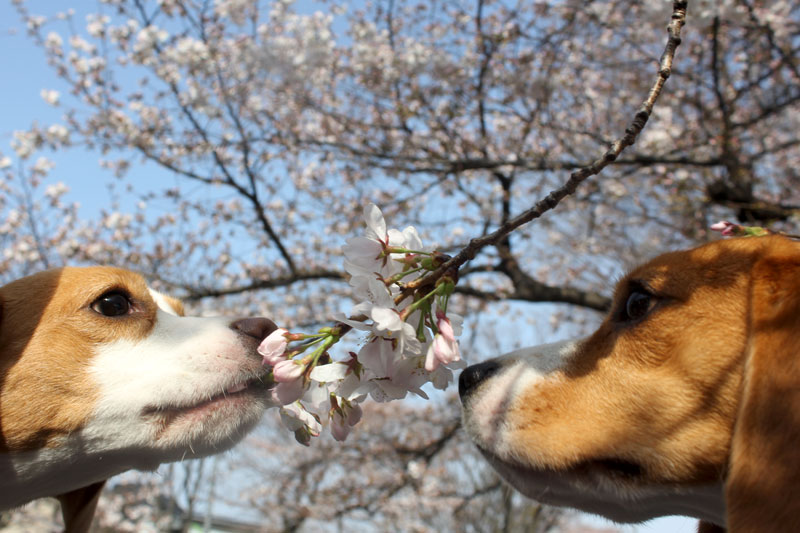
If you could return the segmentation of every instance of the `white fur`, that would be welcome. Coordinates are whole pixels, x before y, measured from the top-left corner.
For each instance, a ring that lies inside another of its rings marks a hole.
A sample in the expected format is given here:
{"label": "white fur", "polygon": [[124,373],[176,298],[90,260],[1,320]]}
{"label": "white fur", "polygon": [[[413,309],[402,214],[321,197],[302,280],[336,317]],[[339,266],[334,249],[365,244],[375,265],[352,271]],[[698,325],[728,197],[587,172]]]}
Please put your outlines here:
{"label": "white fur", "polygon": [[467,414],[464,418],[465,427],[478,445],[489,450],[501,457],[508,457],[510,453],[510,443],[505,439],[508,434],[505,415],[509,401],[523,391],[533,388],[565,365],[575,351],[579,341],[572,340],[517,350],[496,359],[503,368],[479,384],[479,392],[471,394]]}
{"label": "white fur", "polygon": [[161,293],[153,289],[148,288],[150,294],[156,304],[158,308],[168,313],[173,315],[178,316],[177,312],[172,306],[169,300]]}

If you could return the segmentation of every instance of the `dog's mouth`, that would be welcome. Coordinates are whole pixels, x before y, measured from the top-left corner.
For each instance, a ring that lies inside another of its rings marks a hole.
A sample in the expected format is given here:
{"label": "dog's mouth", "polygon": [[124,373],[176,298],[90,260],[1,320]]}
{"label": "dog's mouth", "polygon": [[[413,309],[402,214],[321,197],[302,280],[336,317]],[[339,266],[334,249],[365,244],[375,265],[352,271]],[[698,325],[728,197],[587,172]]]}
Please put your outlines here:
{"label": "dog's mouth", "polygon": [[610,482],[619,489],[636,487],[643,483],[647,475],[645,467],[635,461],[614,457],[587,459],[563,468],[542,468],[503,459],[479,446],[481,452],[504,478],[530,497],[537,499],[536,493],[540,491],[546,493],[557,487],[568,492],[584,490],[595,491],[607,487]]}
{"label": "dog's mouth", "polygon": [[234,408],[237,404],[246,403],[258,397],[267,397],[269,388],[274,385],[268,375],[259,375],[251,378],[240,379],[225,387],[218,394],[212,394],[205,398],[172,403],[161,405],[153,405],[145,407],[142,413],[144,417],[153,419],[165,425],[173,421],[176,417],[194,414],[202,415],[228,405]]}
{"label": "dog's mouth", "polygon": [[619,480],[632,480],[641,477],[644,473],[644,468],[639,464],[633,461],[613,457],[609,458],[595,459],[584,461],[570,468],[570,471],[577,474],[599,474],[611,478]]}

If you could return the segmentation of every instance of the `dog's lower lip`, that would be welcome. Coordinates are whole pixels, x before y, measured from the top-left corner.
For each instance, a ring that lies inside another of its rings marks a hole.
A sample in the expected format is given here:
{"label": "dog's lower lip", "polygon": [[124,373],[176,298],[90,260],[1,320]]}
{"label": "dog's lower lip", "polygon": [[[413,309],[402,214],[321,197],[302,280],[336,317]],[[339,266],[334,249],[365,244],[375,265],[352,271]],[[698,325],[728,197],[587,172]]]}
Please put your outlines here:
{"label": "dog's lower lip", "polygon": [[577,471],[583,469],[590,469],[592,468],[599,469],[607,474],[627,478],[633,478],[641,476],[644,470],[642,466],[632,461],[615,458],[606,458],[602,459],[596,459],[587,461],[578,465],[574,469]]}
{"label": "dog's lower lip", "polygon": [[225,389],[220,393],[203,400],[189,403],[168,405],[150,406],[144,409],[144,414],[149,415],[165,413],[178,413],[190,411],[221,401],[251,393],[261,393],[266,394],[267,386],[259,376],[251,379],[239,382]]}
{"label": "dog's lower lip", "polygon": [[644,468],[640,465],[632,461],[614,458],[592,459],[584,461],[562,469],[535,468],[529,465],[524,465],[510,461],[503,460],[492,452],[478,445],[479,450],[491,463],[493,460],[502,462],[515,467],[521,471],[528,471],[536,473],[551,473],[555,475],[584,475],[588,471],[592,469],[599,469],[608,475],[612,475],[622,478],[632,479],[644,475]]}
{"label": "dog's lower lip", "polygon": [[248,383],[246,382],[241,382],[226,390],[227,394],[232,394],[243,391],[244,390],[248,387]]}

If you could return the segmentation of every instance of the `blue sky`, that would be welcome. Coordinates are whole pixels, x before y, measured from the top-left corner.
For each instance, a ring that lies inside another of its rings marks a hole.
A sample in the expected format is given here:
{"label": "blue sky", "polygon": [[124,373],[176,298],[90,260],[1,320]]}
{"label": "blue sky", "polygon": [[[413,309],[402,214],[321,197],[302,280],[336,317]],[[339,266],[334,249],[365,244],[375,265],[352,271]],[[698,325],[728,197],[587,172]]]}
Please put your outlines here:
{"label": "blue sky", "polygon": [[[14,159],[13,153],[9,145],[13,131],[25,129],[34,121],[46,124],[60,120],[61,111],[44,103],[40,96],[40,91],[45,88],[58,90],[63,94],[64,88],[50,71],[45,61],[44,53],[32,44],[26,34],[25,26],[19,22],[17,14],[9,0],[1,0],[0,7],[0,48],[3,52],[0,56],[0,66],[5,74],[0,81],[0,151]],[[88,186],[93,182],[93,178],[101,178],[95,157],[87,164],[86,154],[60,154],[54,176],[69,175],[73,177],[69,183],[76,194],[85,197],[95,196]]]}
{"label": "blue sky", "polygon": [[[45,63],[44,54],[32,44],[26,35],[24,25],[19,22],[10,0],[0,0],[0,48],[3,52],[0,56],[0,69],[4,74],[0,80],[0,152],[13,157],[9,144],[13,131],[27,128],[34,121],[46,124],[59,120],[61,111],[44,103],[39,95],[42,89],[54,89],[64,93],[66,88],[60,84]],[[57,166],[51,176],[54,181],[63,181],[71,188],[70,199],[81,203],[81,216],[92,217],[109,202],[109,196],[102,184],[109,179],[109,174],[98,167],[99,154],[88,154],[80,149],[71,152],[58,154],[55,158]],[[696,521],[683,518],[667,518],[636,526],[626,527],[624,531],[650,533],[693,533],[696,529]],[[137,180],[150,180],[159,179],[158,172],[151,168],[142,168],[134,171],[130,177]],[[66,8],[68,3],[51,0],[47,2],[31,2],[33,11],[38,6],[49,12]],[[85,0],[71,2],[78,12],[75,21],[83,21],[81,13],[94,7],[96,2]],[[599,527],[608,523],[599,519],[587,518],[586,522]]]}

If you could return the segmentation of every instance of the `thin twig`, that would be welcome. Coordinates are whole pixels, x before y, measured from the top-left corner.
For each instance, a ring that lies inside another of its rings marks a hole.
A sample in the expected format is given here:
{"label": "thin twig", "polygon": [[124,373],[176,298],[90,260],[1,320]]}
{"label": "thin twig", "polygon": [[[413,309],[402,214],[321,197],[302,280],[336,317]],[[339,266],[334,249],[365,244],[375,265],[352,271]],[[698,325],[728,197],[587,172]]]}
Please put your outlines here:
{"label": "thin twig", "polygon": [[494,245],[521,226],[541,216],[558,205],[564,198],[574,193],[578,186],[588,178],[597,174],[616,159],[625,148],[633,144],[649,118],[666,81],[670,76],[675,52],[681,41],[681,30],[685,22],[687,1],[674,1],[671,20],[667,28],[668,38],[665,48],[660,60],[658,75],[646,99],[640,107],[622,137],[615,141],[603,155],[592,163],[573,172],[565,184],[559,188],[552,191],[528,210],[511,219],[493,232],[471,240],[467,246],[456,255],[441,265],[438,269],[424,277],[408,283],[404,292],[412,292],[418,288],[433,284],[447,272],[452,272],[475,257],[480,250],[489,245]]}

